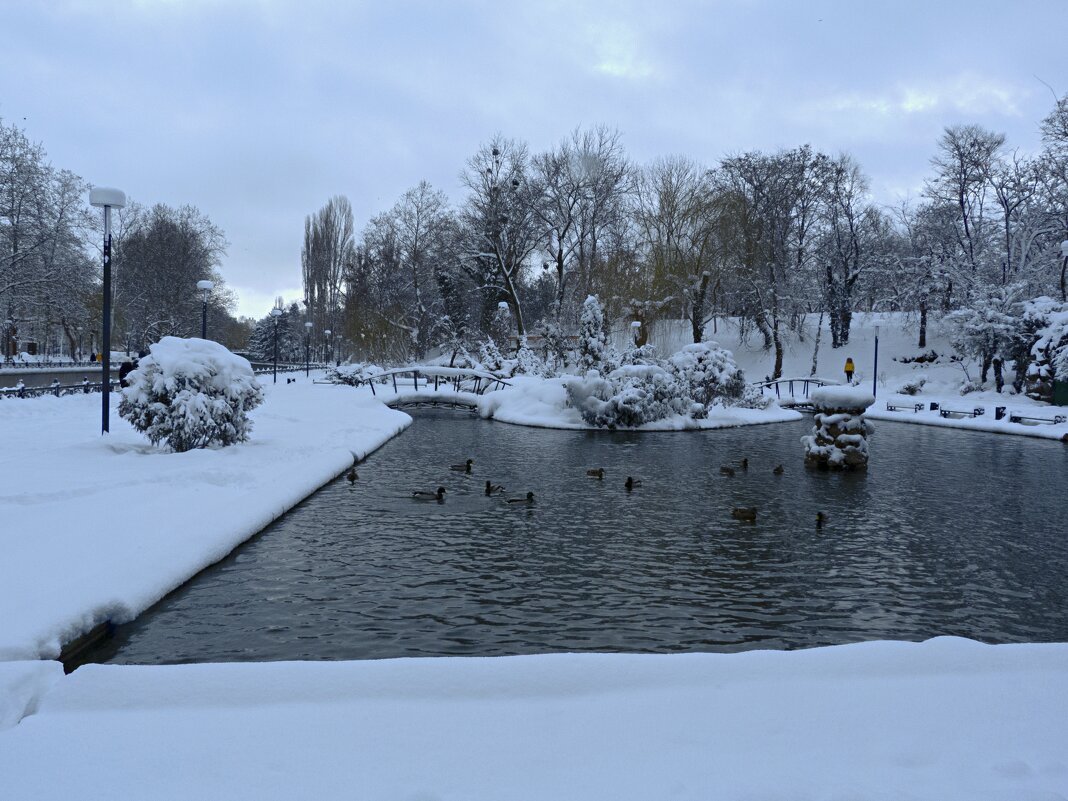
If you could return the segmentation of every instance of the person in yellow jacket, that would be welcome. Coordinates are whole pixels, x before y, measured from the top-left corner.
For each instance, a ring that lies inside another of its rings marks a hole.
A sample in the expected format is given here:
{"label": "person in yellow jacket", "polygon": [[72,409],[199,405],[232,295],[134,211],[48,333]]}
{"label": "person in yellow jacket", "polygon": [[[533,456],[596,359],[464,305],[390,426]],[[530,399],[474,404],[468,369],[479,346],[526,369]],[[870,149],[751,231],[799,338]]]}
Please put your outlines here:
{"label": "person in yellow jacket", "polygon": [[855,371],[854,363],[851,357],[848,357],[845,363],[844,370],[847,379],[847,383],[852,383],[853,376]]}

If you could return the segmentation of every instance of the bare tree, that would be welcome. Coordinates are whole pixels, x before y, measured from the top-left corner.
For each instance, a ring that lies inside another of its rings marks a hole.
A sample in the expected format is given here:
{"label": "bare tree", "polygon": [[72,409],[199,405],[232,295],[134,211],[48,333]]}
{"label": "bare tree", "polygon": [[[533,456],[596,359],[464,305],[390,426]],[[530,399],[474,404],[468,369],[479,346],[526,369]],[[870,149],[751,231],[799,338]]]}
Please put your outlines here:
{"label": "bare tree", "polygon": [[341,306],[342,285],[346,271],[351,268],[355,255],[354,223],[351,205],[345,196],[332,197],[317,213],[306,217],[304,239],[301,255],[302,273],[307,310],[315,331],[319,332],[336,327]]}

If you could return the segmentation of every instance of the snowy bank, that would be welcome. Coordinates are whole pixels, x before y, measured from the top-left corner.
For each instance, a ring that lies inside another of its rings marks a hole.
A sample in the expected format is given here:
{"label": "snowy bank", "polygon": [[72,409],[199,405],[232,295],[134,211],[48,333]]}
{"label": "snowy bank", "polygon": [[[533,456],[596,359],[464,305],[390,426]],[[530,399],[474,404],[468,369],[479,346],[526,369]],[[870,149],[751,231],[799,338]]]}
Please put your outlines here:
{"label": "snowy bank", "polygon": [[0,733],[0,797],[46,800],[79,797],[122,799],[404,799],[544,801],[551,799],[622,801],[660,799],[823,799],[945,801],[1064,798],[1068,782],[1068,644],[988,646],[954,637],[920,643],[876,642],[790,652],[758,651],[735,654],[635,655],[567,654],[498,658],[409,659],[356,662],[235,663],[145,667],[90,665],[56,681],[21,723]]}
{"label": "snowy bank", "polygon": [[[508,378],[510,385],[481,395],[461,389],[458,393],[452,386],[441,385],[436,391],[423,382],[416,391],[409,380],[399,384],[399,392],[389,388],[375,390],[377,401],[390,405],[438,404],[470,407],[483,418],[518,425],[542,428],[582,430],[606,430],[586,422],[577,409],[569,406],[566,385],[570,377],[546,379],[526,376]],[[794,421],[801,418],[800,412],[781,408],[773,403],[765,409],[716,406],[709,407],[707,418],[696,419],[682,415],[675,415],[630,429],[620,429],[652,432],[661,431],[706,430],[739,426]],[[361,386],[360,391],[370,397],[369,389]]]}
{"label": "snowy bank", "polygon": [[253,428],[250,441],[224,449],[204,449],[177,454],[153,447],[112,410],[110,436],[100,436],[100,395],[6,401],[0,405],[0,476],[0,521],[0,553],[0,660],[58,656],[61,645],[105,620],[128,621],[203,568],[215,562],[336,475],[404,429],[411,419],[347,388],[301,382],[267,386],[267,401],[252,413]]}

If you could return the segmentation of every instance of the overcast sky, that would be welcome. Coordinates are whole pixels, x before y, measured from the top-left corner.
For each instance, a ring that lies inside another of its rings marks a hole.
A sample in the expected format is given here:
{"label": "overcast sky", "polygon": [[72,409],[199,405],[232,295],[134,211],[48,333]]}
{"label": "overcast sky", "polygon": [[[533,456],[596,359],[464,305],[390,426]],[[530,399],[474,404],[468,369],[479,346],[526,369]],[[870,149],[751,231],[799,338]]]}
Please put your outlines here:
{"label": "overcast sky", "polygon": [[920,190],[936,140],[945,125],[970,121],[1006,133],[1010,145],[1030,151],[1039,145],[1038,123],[1053,108],[1053,95],[1068,92],[1068,0],[913,0],[615,2],[265,2],[0,0],[0,116],[43,144],[52,162],[98,185],[118,187],[139,203],[194,204],[226,232],[230,245],[220,271],[240,297],[239,313],[263,316],[277,294],[299,299],[303,219],[337,193],[351,199],[358,228],[423,178],[460,201],[458,174],[468,157],[495,132],[527,141],[534,151],[550,147],[577,126],[604,124],[619,129],[629,156],[639,164],[669,153],[685,155],[710,165],[727,153],[810,144],[826,152],[851,151],[869,174],[876,198],[886,203]]}

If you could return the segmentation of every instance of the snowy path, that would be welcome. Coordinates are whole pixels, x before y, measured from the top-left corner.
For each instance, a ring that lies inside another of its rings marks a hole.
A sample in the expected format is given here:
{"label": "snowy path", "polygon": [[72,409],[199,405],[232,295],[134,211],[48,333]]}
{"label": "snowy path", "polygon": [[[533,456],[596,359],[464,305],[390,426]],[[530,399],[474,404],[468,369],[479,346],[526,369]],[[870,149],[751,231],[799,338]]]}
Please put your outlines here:
{"label": "snowy path", "polygon": [[48,398],[0,403],[0,521],[0,553],[0,659],[55,658],[62,644],[106,619],[126,622],[203,568],[215,562],[330,479],[404,429],[411,419],[348,388],[313,384],[303,378],[296,384],[267,385],[266,403],[253,412],[254,428],[250,442],[230,448],[175,454],[155,450],[112,410],[110,436],[100,436],[100,395]]}
{"label": "snowy path", "polygon": [[54,682],[32,714],[0,734],[0,797],[38,799],[410,799],[422,801],[732,799],[812,799],[968,801],[1064,798],[1068,793],[1068,644],[984,646],[967,640],[942,638],[922,643],[870,643],[791,652],[671,655],[556,655],[500,658],[454,658],[322,663],[209,664],[161,667],[85,666],[69,676],[38,677],[38,686]]}

